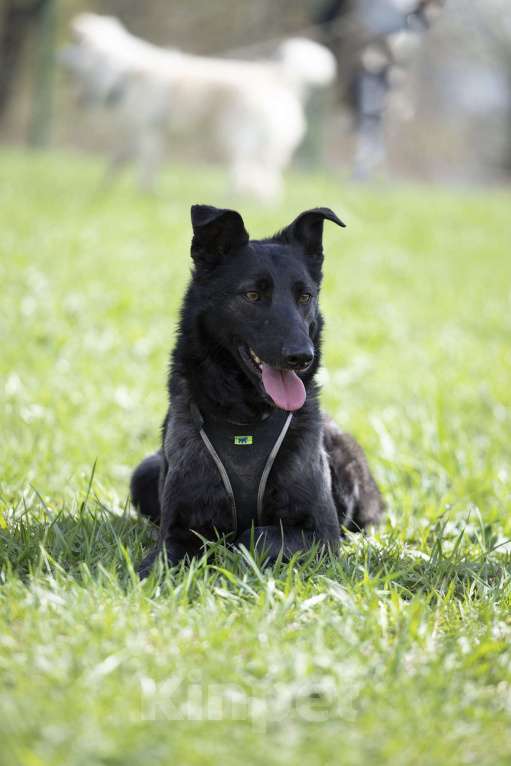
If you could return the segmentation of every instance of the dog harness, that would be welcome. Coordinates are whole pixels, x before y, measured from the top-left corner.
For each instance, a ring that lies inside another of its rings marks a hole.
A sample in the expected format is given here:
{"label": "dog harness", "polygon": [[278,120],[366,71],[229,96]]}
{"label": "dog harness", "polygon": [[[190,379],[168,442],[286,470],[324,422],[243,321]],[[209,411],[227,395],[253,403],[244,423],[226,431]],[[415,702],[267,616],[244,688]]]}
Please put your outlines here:
{"label": "dog harness", "polygon": [[240,532],[259,522],[262,516],[264,496],[268,478],[273,464],[283,442],[291,422],[293,413],[276,409],[266,418],[251,424],[239,425],[217,419],[212,416],[205,419],[196,405],[192,403],[191,410],[192,418],[206,447],[214,460],[232,506],[234,531]]}

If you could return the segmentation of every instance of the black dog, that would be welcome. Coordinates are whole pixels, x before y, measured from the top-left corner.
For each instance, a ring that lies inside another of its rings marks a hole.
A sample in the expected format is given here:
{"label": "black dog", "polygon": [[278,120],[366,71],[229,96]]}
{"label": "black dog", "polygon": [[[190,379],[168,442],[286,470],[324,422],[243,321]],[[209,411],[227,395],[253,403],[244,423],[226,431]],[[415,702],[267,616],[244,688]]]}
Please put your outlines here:
{"label": "black dog", "polygon": [[147,574],[159,552],[165,549],[170,564],[201,552],[202,538],[213,539],[220,534],[249,546],[251,538],[274,561],[280,553],[285,558],[316,543],[338,550],[341,528],[357,531],[378,520],[384,507],[361,448],[350,435],[342,434],[331,420],[321,414],[315,377],[320,360],[320,338],[323,323],[318,304],[323,256],[322,239],[324,219],[345,226],[328,207],[302,212],[289,226],[269,239],[250,241],[239,212],[201,205],[192,206],[193,237],[191,251],[194,266],[192,278],[183,303],[177,342],[173,353],[169,381],[170,407],[163,426],[162,450],[146,458],[135,470],[130,484],[133,504],[160,526],[159,545],[141,562],[140,575]]}

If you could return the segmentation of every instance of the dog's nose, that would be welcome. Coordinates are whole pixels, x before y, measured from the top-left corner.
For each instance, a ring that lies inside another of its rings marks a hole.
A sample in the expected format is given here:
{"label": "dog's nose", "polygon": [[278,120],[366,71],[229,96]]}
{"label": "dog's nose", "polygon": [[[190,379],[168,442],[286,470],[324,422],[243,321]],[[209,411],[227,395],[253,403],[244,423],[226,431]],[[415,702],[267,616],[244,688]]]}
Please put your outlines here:
{"label": "dog's nose", "polygon": [[314,351],[312,347],[308,347],[304,348],[283,348],[283,356],[287,369],[299,370],[307,368],[312,362],[314,358]]}

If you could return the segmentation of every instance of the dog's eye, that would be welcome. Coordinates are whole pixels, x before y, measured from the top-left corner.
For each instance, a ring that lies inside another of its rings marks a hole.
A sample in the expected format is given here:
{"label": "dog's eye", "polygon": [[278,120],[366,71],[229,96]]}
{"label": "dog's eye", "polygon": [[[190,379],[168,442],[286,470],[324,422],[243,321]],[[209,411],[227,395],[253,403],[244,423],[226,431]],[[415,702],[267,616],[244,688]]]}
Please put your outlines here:
{"label": "dog's eye", "polygon": [[244,294],[246,298],[246,299],[251,302],[255,302],[259,300],[260,297],[259,292],[255,291],[248,291]]}
{"label": "dog's eye", "polygon": [[298,299],[298,303],[303,304],[308,304],[312,298],[311,294],[307,293],[303,293],[299,295]]}

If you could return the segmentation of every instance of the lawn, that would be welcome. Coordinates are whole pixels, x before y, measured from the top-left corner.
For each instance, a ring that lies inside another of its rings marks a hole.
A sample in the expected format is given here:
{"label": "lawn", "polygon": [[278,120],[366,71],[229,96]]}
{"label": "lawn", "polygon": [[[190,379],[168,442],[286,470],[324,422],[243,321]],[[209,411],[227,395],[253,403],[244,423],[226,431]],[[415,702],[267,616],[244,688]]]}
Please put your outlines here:
{"label": "lawn", "polygon": [[[98,191],[101,166],[82,157],[0,154],[0,339],[0,765],[29,766],[294,764],[493,765],[511,763],[511,393],[511,194],[503,192],[351,185],[330,177],[292,175],[283,205],[266,208],[228,198],[221,175],[209,169],[169,171],[157,198],[140,198],[126,179],[113,189]],[[323,404],[365,446],[388,505],[384,524],[365,538],[354,536],[342,544],[340,558],[263,569],[254,560],[219,549],[214,557],[139,583],[132,570],[152,542],[153,530],[131,512],[126,497],[130,468],[156,444],[166,404],[166,370],[180,299],[189,274],[189,206],[193,201],[240,207],[252,236],[268,235],[308,206],[329,205],[349,224],[345,231],[326,225],[326,265],[322,303],[326,319]]]}

